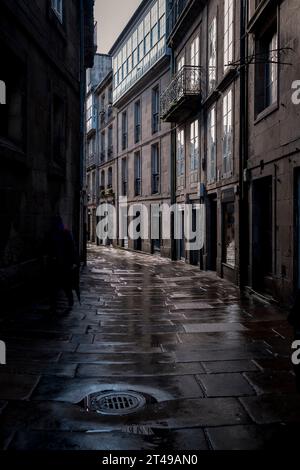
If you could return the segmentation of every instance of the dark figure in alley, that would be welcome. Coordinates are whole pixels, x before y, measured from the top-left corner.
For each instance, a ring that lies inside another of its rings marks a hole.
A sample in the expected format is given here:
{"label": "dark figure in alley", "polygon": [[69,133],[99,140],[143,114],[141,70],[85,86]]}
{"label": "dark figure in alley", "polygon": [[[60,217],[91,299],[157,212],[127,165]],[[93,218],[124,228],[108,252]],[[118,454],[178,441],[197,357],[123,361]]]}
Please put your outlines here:
{"label": "dark figure in alley", "polygon": [[65,228],[64,224],[60,216],[56,216],[53,220],[52,227],[47,243],[47,253],[49,260],[48,279],[50,294],[51,310],[55,311],[56,307],[57,297],[60,290],[64,291],[68,300],[70,310],[74,304],[73,290],[75,282],[76,274],[78,271],[78,263],[76,257],[74,241],[71,232]]}

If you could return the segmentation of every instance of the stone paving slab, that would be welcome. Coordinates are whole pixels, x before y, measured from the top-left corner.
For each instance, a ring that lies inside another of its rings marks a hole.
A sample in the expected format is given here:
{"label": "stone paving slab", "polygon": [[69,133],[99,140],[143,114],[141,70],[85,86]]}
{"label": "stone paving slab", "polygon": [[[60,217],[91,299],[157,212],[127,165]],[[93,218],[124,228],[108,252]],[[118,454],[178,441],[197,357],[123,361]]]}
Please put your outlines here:
{"label": "stone paving slab", "polygon": [[29,399],[34,389],[39,381],[39,377],[29,375],[13,373],[15,374],[4,373],[0,373],[0,400],[25,400]]}
{"label": "stone paving slab", "polygon": [[201,375],[197,375],[197,378],[202,386],[205,392],[206,396],[211,397],[236,397],[254,395],[255,393],[253,388],[249,384],[242,374],[234,373],[228,373],[224,374],[217,374]]}
{"label": "stone paving slab", "polygon": [[258,365],[255,364],[255,361],[247,360],[237,360],[235,361],[222,361],[202,362],[203,367],[208,374],[230,373],[250,371],[259,371]]}
{"label": "stone paving slab", "polygon": [[134,364],[124,364],[121,369],[119,365],[112,364],[108,365],[101,365],[79,364],[76,375],[78,377],[124,376],[133,376],[137,377],[142,376],[158,376],[156,375],[165,376],[181,376],[198,374],[204,372],[202,365],[198,362],[182,364],[177,363],[165,364]]}
{"label": "stone paving slab", "polygon": [[132,432],[110,432],[88,433],[78,432],[74,433],[60,432],[19,432],[10,443],[8,450],[28,451],[57,450],[61,451],[70,450],[108,451],[123,450],[128,451],[135,450],[140,450],[152,452],[172,450],[178,448],[182,450],[209,450],[204,433],[202,429],[189,429],[175,430],[167,432],[150,428],[144,428],[140,427],[136,432],[141,432],[149,433],[149,435],[135,434]]}
{"label": "stone paving slab", "polygon": [[145,407],[145,409],[137,413],[121,417],[117,416],[102,416],[95,413],[89,413],[75,405],[56,402],[18,402],[7,406],[3,413],[1,418],[0,431],[4,429],[9,430],[27,431],[31,430],[40,431],[61,431],[80,432],[106,430],[120,430],[125,426],[133,425],[161,427],[167,429],[220,426],[242,424],[248,424],[250,420],[247,414],[237,400],[233,398],[205,398],[200,399],[191,399],[166,401]]}
{"label": "stone paving slab", "polygon": [[[60,360],[64,363],[89,364],[100,364],[104,365],[113,364],[156,364],[175,363],[175,355],[171,353],[153,353],[149,354],[145,353],[137,353],[131,352],[129,353],[121,353],[117,354],[111,353],[66,353],[62,354]],[[257,366],[254,370],[258,370]]]}
{"label": "stone paving slab", "polygon": [[266,425],[262,426],[252,425],[245,425],[241,426],[231,426],[211,428],[206,429],[206,432],[213,450],[225,451],[232,450],[262,450],[268,447],[271,449],[272,442],[276,439],[276,435],[281,431],[279,426],[270,426]]}
{"label": "stone paving slab", "polygon": [[[1,336],[7,340],[8,365],[0,371],[0,446],[12,449],[119,449],[172,450],[199,449],[261,449],[282,442],[287,446],[300,423],[300,402],[290,361],[292,334],[286,320],[287,314],[274,305],[261,304],[255,300],[240,299],[237,287],[209,273],[203,273],[196,267],[142,254],[103,248],[91,248],[88,263],[82,277],[82,305],[76,304],[71,312],[67,313],[65,299],[60,299],[57,313],[51,316],[44,301],[35,301],[35,307],[25,306],[19,311],[4,315],[1,319]],[[85,399],[89,394],[110,391],[135,391],[153,398],[139,413],[124,416],[109,416],[88,412]]]}
{"label": "stone paving slab", "polygon": [[108,390],[119,391],[133,390],[153,396],[158,401],[167,401],[172,399],[195,398],[203,397],[202,389],[194,376],[186,375],[184,376],[167,376],[145,377],[120,377],[116,378],[108,377],[102,377],[90,379],[83,378],[67,379],[58,377],[54,380],[49,377],[42,377],[33,395],[33,400],[42,401],[53,400],[74,403],[79,403],[91,393],[106,391]]}
{"label": "stone paving slab", "polygon": [[264,424],[281,422],[286,423],[294,422],[299,423],[300,421],[300,398],[299,394],[287,394],[276,393],[272,394],[241,398],[241,402],[254,422],[258,424]]}

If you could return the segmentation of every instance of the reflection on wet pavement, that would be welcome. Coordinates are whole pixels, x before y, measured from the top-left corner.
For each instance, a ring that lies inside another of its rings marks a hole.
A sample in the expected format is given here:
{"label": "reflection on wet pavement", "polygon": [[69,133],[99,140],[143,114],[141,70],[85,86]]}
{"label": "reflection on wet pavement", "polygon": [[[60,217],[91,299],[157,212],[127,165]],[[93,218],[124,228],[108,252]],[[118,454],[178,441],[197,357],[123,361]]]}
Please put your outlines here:
{"label": "reflection on wet pavement", "polygon": [[[275,307],[240,298],[239,289],[209,273],[203,273],[194,267],[151,256],[110,249],[90,248],[89,263],[82,276],[82,305],[76,305],[72,313],[66,313],[63,299],[56,315],[51,315],[43,304],[1,316],[1,340],[6,340],[8,364],[0,369],[0,448],[23,449],[157,450],[252,449],[267,448],[281,441],[285,447],[293,446],[295,425],[300,421],[300,399],[297,393],[291,360],[292,333],[286,321],[286,313]],[[91,412],[83,405],[89,397],[106,392],[122,396],[128,391],[149,397],[141,407],[121,416]]]}

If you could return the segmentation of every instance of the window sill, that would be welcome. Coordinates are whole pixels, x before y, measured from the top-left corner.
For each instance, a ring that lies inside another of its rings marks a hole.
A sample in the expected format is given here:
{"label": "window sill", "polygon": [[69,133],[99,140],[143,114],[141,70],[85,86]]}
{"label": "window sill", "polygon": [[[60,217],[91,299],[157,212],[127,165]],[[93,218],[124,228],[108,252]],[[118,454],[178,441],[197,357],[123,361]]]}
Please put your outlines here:
{"label": "window sill", "polygon": [[260,122],[270,115],[272,114],[279,109],[279,107],[278,102],[269,106],[259,113],[256,117],[254,121],[254,125],[258,124]]}

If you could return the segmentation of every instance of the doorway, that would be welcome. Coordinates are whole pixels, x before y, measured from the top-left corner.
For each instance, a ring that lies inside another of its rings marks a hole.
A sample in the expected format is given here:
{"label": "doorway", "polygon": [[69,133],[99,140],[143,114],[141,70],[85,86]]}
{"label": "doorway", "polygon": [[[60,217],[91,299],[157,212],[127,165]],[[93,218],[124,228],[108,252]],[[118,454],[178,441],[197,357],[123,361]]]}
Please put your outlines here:
{"label": "doorway", "polygon": [[253,209],[252,232],[252,251],[253,268],[252,275],[253,287],[259,291],[263,291],[264,292],[268,290],[268,280],[272,274],[273,270],[273,232],[272,228],[273,220],[272,210],[273,206],[272,201],[272,177],[266,177],[258,180],[253,183]]}
{"label": "doorway", "polygon": [[217,197],[212,195],[209,199],[208,210],[208,270],[215,271],[217,270]]}

